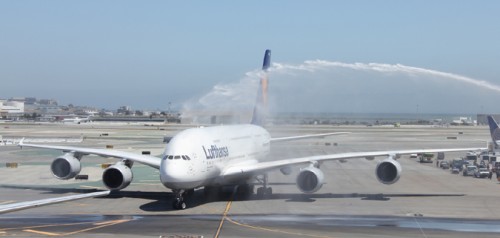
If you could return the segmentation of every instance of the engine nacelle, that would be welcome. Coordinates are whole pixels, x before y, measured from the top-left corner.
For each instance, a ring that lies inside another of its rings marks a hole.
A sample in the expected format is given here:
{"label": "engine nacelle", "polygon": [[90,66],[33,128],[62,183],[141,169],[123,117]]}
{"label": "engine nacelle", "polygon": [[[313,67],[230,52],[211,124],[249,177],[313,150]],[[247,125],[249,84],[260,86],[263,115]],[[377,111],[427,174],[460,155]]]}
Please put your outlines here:
{"label": "engine nacelle", "polygon": [[133,178],[132,170],[128,167],[124,161],[120,161],[104,170],[102,177],[103,182],[106,187],[111,190],[119,190],[127,187],[131,182]]}
{"label": "engine nacelle", "polygon": [[313,166],[310,166],[305,168],[301,169],[297,177],[296,182],[297,186],[301,192],[306,193],[313,193],[317,191],[322,187],[324,179],[324,175],[322,171],[318,168]]}
{"label": "engine nacelle", "polygon": [[378,163],[376,167],[376,176],[379,181],[380,182],[384,184],[392,184],[398,181],[400,177],[402,169],[399,163],[391,157],[388,158]]}
{"label": "engine nacelle", "polygon": [[81,164],[79,159],[75,158],[73,154],[71,153],[67,153],[62,156],[57,158],[52,162],[51,167],[52,174],[57,178],[63,180],[65,180],[73,178],[80,173],[81,169]]}

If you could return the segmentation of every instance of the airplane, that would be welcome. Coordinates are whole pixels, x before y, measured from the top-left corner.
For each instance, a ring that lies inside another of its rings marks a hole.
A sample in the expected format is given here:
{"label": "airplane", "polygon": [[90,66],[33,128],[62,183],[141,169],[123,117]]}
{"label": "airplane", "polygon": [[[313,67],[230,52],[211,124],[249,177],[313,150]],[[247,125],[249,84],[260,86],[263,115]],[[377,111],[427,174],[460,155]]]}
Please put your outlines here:
{"label": "airplane", "polygon": [[85,118],[75,117],[69,118],[65,118],[60,122],[65,123],[72,123],[79,124],[89,122],[91,121],[91,116],[89,116]]}
{"label": "airplane", "polygon": [[256,189],[257,196],[262,197],[272,194],[272,188],[268,186],[267,173],[278,170],[287,175],[291,173],[291,166],[302,166],[296,178],[296,184],[299,190],[304,193],[314,193],[321,189],[325,176],[319,165],[325,161],[345,161],[349,159],[360,158],[371,160],[381,156],[386,157],[376,165],[375,174],[378,181],[384,184],[392,184],[398,181],[401,175],[402,167],[396,160],[403,154],[448,152],[457,151],[472,151],[486,148],[458,148],[398,150],[342,153],[310,156],[276,160],[272,161],[265,160],[270,153],[271,144],[275,143],[302,139],[344,134],[346,132],[340,132],[272,138],[269,132],[263,127],[267,110],[268,70],[270,66],[271,54],[270,49],[265,52],[257,100],[253,113],[251,123],[247,124],[191,128],[181,131],[171,138],[160,158],[153,156],[115,150],[32,144],[28,144],[21,140],[18,146],[59,150],[65,154],[54,159],[50,166],[53,174],[56,178],[64,180],[74,178],[81,170],[81,160],[83,156],[92,154],[102,156],[116,158],[120,160],[103,171],[102,179],[105,186],[111,191],[124,189],[131,183],[133,176],[131,168],[134,162],[144,164],[159,170],[161,183],[176,194],[172,204],[174,209],[187,209],[186,200],[193,194],[195,189],[202,188],[208,193],[218,191],[222,185],[236,185],[236,193],[248,194],[253,193],[254,186],[251,182],[257,179],[263,186]]}

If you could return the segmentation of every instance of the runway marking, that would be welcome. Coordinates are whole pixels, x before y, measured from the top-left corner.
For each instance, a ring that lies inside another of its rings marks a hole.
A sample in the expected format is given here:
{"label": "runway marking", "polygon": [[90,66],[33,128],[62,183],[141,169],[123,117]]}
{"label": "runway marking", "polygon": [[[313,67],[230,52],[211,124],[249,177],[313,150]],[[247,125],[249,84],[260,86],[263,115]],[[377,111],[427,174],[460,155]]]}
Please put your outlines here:
{"label": "runway marking", "polygon": [[227,206],[226,204],[226,208],[224,212],[218,228],[216,233],[214,237],[214,238],[218,238],[224,222],[227,218],[227,213],[229,212],[232,202],[232,196],[229,202],[228,200]]}
{"label": "runway marking", "polygon": [[89,224],[93,222],[78,222],[80,223],[75,223],[57,224],[42,225],[36,226],[22,227],[18,227],[6,228],[0,229],[0,231],[17,230],[25,229],[40,228],[50,227],[59,226],[68,226],[84,224]]}
{"label": "runway marking", "polygon": [[118,220],[107,222],[106,224],[80,230],[68,233],[62,234],[65,236],[72,235],[88,231],[99,229],[104,227],[111,226],[127,222],[131,221],[131,219],[121,219],[123,220]]}
{"label": "runway marking", "polygon": [[[34,233],[41,235],[52,236],[66,236],[80,233],[93,230],[99,229],[105,227],[119,224],[131,221],[131,219],[123,219],[119,220],[115,220],[107,221],[99,223],[87,222],[72,223],[60,224],[55,224],[35,226],[25,227],[12,228],[8,228],[0,229],[0,234],[6,234],[7,232],[5,231],[14,230],[21,230],[25,232],[29,232]],[[95,225],[97,226],[66,233],[57,233],[47,232],[36,230],[33,229],[38,228],[57,227],[68,226],[83,225],[86,224],[90,224]]]}
{"label": "runway marking", "polygon": [[322,238],[333,238],[330,236],[323,236],[319,235],[307,234],[296,232],[287,231],[283,230],[273,229],[245,224],[237,222],[228,217],[228,214],[232,204],[234,196],[236,192],[236,188],[235,188],[229,200],[226,205],[226,207],[224,211],[216,233],[213,238],[218,238],[222,229],[225,220],[234,224],[240,226],[248,228],[255,229],[272,232],[285,234],[301,236],[309,237]]}
{"label": "runway marking", "polygon": [[424,237],[427,238],[427,237],[424,231],[421,226],[416,217],[414,217],[414,219],[417,224],[419,228],[419,229]]}
{"label": "runway marking", "polygon": [[131,221],[127,219],[123,219],[121,220],[114,220],[97,223],[92,224],[94,225],[98,225],[97,226],[110,224],[115,223],[122,223],[127,221]]}
{"label": "runway marking", "polygon": [[311,237],[322,238],[332,238],[331,236],[327,236],[308,234],[298,232],[294,232],[282,230],[267,228],[266,227],[254,226],[237,222],[228,217],[226,217],[226,220],[236,225],[259,230],[267,231],[271,232],[280,233],[292,235],[301,236]]}
{"label": "runway marking", "polygon": [[227,204],[224,212],[217,230],[216,235],[215,233],[214,238],[218,238],[220,234],[223,224],[227,217],[227,215],[229,211],[230,210],[234,195],[235,195],[236,191],[236,186],[234,190],[233,188],[233,192]]}
{"label": "runway marking", "polygon": [[11,203],[16,201],[12,200],[8,200],[10,201],[6,201],[0,202],[0,205],[5,204]]}
{"label": "runway marking", "polygon": [[47,232],[39,231],[30,229],[26,229],[21,231],[33,233],[41,235],[52,236],[58,236],[62,235],[57,233]]}

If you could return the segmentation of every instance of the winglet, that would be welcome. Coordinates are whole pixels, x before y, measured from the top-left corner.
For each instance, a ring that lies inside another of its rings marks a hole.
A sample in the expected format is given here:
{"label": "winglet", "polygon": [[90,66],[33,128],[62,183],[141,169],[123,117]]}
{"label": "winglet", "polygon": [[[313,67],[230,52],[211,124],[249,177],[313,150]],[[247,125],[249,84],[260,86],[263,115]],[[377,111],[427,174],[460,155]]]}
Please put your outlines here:
{"label": "winglet", "polygon": [[259,89],[257,96],[256,104],[254,108],[251,124],[263,126],[267,112],[268,90],[268,79],[267,72],[270,66],[271,58],[271,50],[267,49],[265,52],[262,69],[263,71],[263,75],[260,81]]}
{"label": "winglet", "polygon": [[495,147],[499,147],[498,146],[497,140],[498,142],[500,139],[500,129],[497,122],[495,120],[491,115],[489,115],[487,116],[490,130],[490,134],[492,138],[493,144],[494,142]]}

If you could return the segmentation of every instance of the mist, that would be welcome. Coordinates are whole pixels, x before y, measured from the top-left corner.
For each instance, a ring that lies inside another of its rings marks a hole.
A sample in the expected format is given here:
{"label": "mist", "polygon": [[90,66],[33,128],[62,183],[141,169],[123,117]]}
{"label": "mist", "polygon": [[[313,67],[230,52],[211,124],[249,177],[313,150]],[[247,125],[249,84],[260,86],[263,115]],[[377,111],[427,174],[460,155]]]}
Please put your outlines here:
{"label": "mist", "polygon": [[[288,112],[325,113],[340,112],[357,113],[493,113],[498,111],[496,102],[500,101],[500,86],[486,81],[452,73],[398,64],[368,63],[349,63],[315,60],[297,64],[274,63],[269,70],[269,82],[270,113]],[[183,115],[188,115],[194,111],[231,111],[235,112],[251,110],[255,102],[257,89],[262,71],[254,70],[245,74],[241,79],[230,84],[217,84],[207,93],[183,103],[182,111]]]}

